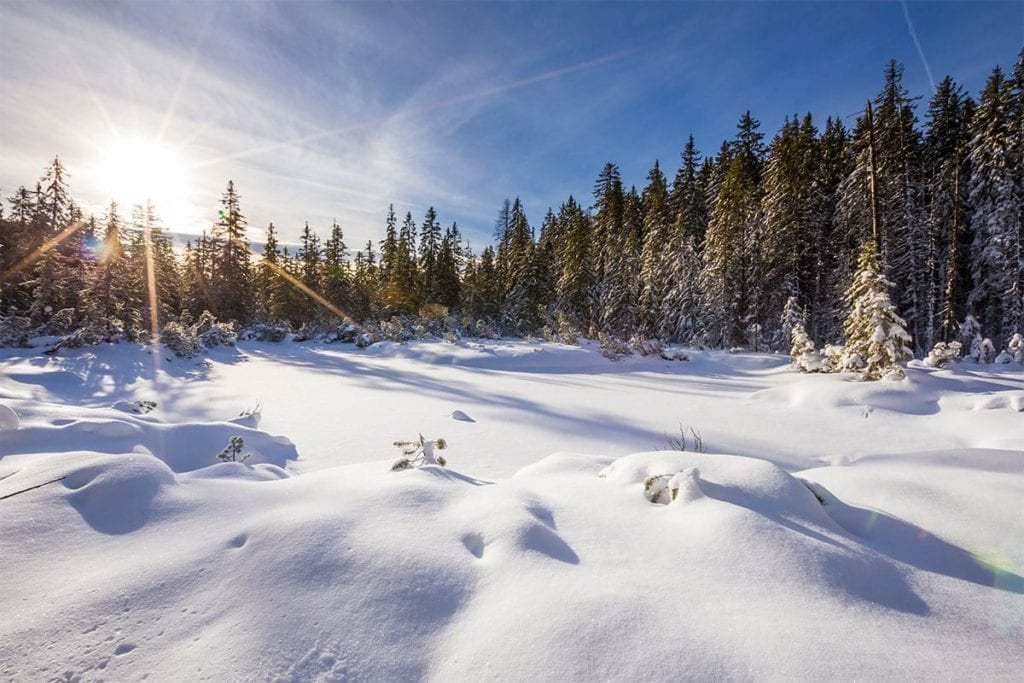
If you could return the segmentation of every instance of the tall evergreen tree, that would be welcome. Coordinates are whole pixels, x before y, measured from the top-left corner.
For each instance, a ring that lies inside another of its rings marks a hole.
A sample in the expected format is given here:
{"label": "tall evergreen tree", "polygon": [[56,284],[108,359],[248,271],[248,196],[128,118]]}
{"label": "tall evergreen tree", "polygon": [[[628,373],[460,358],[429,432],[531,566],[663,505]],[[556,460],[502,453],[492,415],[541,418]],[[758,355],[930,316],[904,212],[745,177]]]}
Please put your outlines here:
{"label": "tall evergreen tree", "polygon": [[970,120],[974,104],[948,75],[937,86],[928,107],[928,127],[924,142],[922,156],[927,195],[926,231],[928,236],[927,251],[924,255],[928,277],[928,294],[925,304],[929,323],[924,333],[923,347],[930,350],[939,339],[946,342],[952,341],[957,334],[959,322],[964,319],[967,293],[970,287],[969,256],[971,233],[967,210],[969,167],[967,159]]}
{"label": "tall evergreen tree", "polygon": [[973,135],[969,149],[972,171],[969,183],[969,197],[972,208],[971,223],[975,229],[971,255],[974,286],[968,298],[968,307],[985,326],[997,346],[1006,343],[1013,334],[1024,329],[1024,229],[1020,207],[1024,200],[1019,161],[1016,156],[1019,146],[1014,134],[1020,130],[1019,121],[1014,120],[1012,83],[1005,78],[1001,69],[996,67],[982,92],[972,127]]}
{"label": "tall evergreen tree", "polygon": [[213,266],[211,274],[211,294],[216,316],[223,320],[234,320],[244,324],[250,319],[252,310],[252,279],[250,249],[246,229],[246,220],[240,209],[239,197],[232,181],[228,181],[226,190],[221,199],[219,218],[213,229],[211,244],[215,251]]}

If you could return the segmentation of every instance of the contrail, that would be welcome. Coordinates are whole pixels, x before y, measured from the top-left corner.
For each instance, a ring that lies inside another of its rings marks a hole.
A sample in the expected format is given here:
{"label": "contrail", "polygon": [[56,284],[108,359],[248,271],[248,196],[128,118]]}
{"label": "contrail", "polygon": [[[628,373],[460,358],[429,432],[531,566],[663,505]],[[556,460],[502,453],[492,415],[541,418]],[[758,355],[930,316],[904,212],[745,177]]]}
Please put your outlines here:
{"label": "contrail", "polygon": [[933,93],[935,90],[935,85],[931,70],[923,51],[912,22],[906,0],[901,0],[901,4],[909,33],[913,41],[925,70]]}

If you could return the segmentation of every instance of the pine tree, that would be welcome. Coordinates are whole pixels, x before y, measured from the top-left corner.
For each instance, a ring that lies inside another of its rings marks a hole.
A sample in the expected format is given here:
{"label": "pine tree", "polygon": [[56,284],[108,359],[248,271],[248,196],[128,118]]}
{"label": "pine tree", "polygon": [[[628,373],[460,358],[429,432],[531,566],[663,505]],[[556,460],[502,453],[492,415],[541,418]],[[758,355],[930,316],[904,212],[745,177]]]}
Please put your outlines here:
{"label": "pine tree", "polygon": [[757,262],[757,244],[761,231],[760,181],[763,161],[763,148],[757,122],[747,113],[740,119],[738,136],[723,153],[729,164],[718,189],[712,212],[704,250],[704,268],[700,285],[704,293],[704,322],[709,344],[726,347],[745,344],[748,340],[748,328],[759,323],[759,283],[755,270],[760,266]]}
{"label": "pine tree", "polygon": [[648,176],[648,184],[643,193],[643,204],[645,211],[643,218],[643,244],[639,267],[640,291],[637,326],[639,334],[645,338],[657,337],[665,327],[662,318],[664,301],[672,287],[669,270],[669,261],[665,254],[670,244],[669,236],[673,225],[671,208],[666,180],[656,161]]}
{"label": "pine tree", "polygon": [[671,342],[694,342],[701,338],[703,331],[701,316],[702,299],[700,286],[701,262],[695,242],[696,238],[689,229],[684,208],[677,216],[671,240],[668,246],[668,259],[667,266],[668,278],[671,288],[662,304],[658,336]]}
{"label": "pine tree", "polygon": [[938,338],[950,343],[956,334],[958,321],[963,319],[970,282],[969,253],[972,236],[967,211],[967,192],[969,177],[967,150],[973,104],[948,75],[938,85],[929,104],[928,128],[922,153],[927,194],[926,230],[928,237],[928,250],[925,256],[929,280],[926,307],[929,322],[923,346],[931,349]]}
{"label": "pine tree", "polygon": [[594,270],[595,274],[595,307],[592,331],[614,336],[626,334],[619,308],[628,298],[628,292],[622,290],[621,285],[624,279],[623,264],[626,249],[625,218],[625,196],[618,167],[608,162],[596,181],[594,191],[595,200],[592,234],[596,259]]}
{"label": "pine tree", "polygon": [[1019,146],[1014,136],[1021,126],[1013,118],[1012,86],[997,66],[983,89],[972,127],[973,136],[969,150],[972,172],[969,183],[969,195],[972,208],[971,222],[975,230],[971,256],[974,286],[968,298],[968,307],[987,329],[997,331],[992,336],[995,346],[1000,347],[1015,333],[1024,329],[1024,228],[1021,221],[1021,208],[1024,198],[1016,152]]}
{"label": "pine tree", "polygon": [[281,262],[281,253],[274,224],[270,222],[268,226],[262,254],[257,268],[256,285],[257,294],[256,298],[258,315],[268,320],[274,321],[283,320],[286,316],[284,309],[284,289],[289,286],[280,275],[282,269]]}
{"label": "pine tree", "polygon": [[460,235],[457,224],[453,223],[446,231],[440,245],[435,266],[436,274],[436,289],[434,301],[450,309],[457,308],[461,302],[460,263],[461,258]]}
{"label": "pine tree", "polygon": [[232,181],[228,181],[226,190],[221,200],[222,209],[219,213],[219,220],[214,226],[211,243],[215,251],[213,266],[211,274],[211,291],[215,314],[221,320],[245,323],[250,319],[252,310],[252,280],[250,251],[245,218],[240,209],[239,198]]}
{"label": "pine tree", "polygon": [[709,173],[702,171],[701,156],[696,146],[693,135],[690,135],[681,155],[682,162],[673,182],[670,197],[670,208],[673,225],[681,213],[683,217],[683,229],[686,235],[691,236],[698,253],[703,248],[709,217],[708,212],[706,180]]}
{"label": "pine tree", "polygon": [[502,325],[505,329],[521,336],[536,330],[539,326],[540,314],[537,303],[539,292],[539,277],[535,267],[533,231],[528,221],[521,200],[517,197],[511,205],[507,233],[504,237],[505,249],[505,280],[501,308]]}
{"label": "pine tree", "polygon": [[435,209],[431,206],[427,211],[420,229],[418,263],[421,276],[422,294],[424,303],[437,303],[439,294],[439,277],[437,265],[439,253],[441,246],[441,230]]}
{"label": "pine tree", "polygon": [[579,330],[584,330],[589,324],[592,318],[592,297],[595,287],[594,267],[595,261],[593,257],[594,245],[592,238],[591,221],[571,195],[560,208],[558,220],[564,227],[565,235],[557,256],[559,264],[559,277],[556,285],[557,307],[567,318],[571,326]]}
{"label": "pine tree", "polygon": [[891,284],[885,277],[880,262],[877,245],[874,239],[868,239],[862,248],[858,262],[858,268],[853,281],[845,296],[849,309],[844,329],[845,343],[842,366],[860,371],[865,379],[874,380],[893,375],[903,377],[903,372],[900,363],[914,355],[910,347],[912,339],[905,329],[905,322],[897,313],[887,293]]}
{"label": "pine tree", "polygon": [[814,175],[818,165],[818,143],[817,132],[808,114],[801,126],[796,117],[786,120],[783,128],[773,141],[764,176],[764,231],[758,246],[763,268],[765,333],[771,347],[779,349],[790,343],[790,330],[781,329],[776,323],[788,300],[793,297],[800,307],[808,305],[813,292],[817,272],[816,261],[820,240],[817,234],[822,223],[817,211],[819,207]]}
{"label": "pine tree", "polygon": [[[322,291],[322,259],[320,239],[318,235],[312,231],[307,221],[300,238],[300,249],[297,255],[299,270],[299,280],[308,289],[318,293]],[[324,314],[319,305],[313,298],[304,293],[303,301],[301,308],[300,319],[305,322],[311,322]]]}
{"label": "pine tree", "polygon": [[840,199],[844,179],[852,177],[853,161],[847,132],[840,120],[828,118],[819,142],[819,163],[815,171],[814,187],[816,191],[817,207],[814,212],[820,228],[817,232],[817,242],[812,249],[816,255],[813,291],[809,305],[807,330],[812,339],[821,342],[838,339],[842,329],[842,296],[849,284],[854,268],[853,258],[860,241],[850,241],[848,232],[842,230]]}
{"label": "pine tree", "polygon": [[344,241],[343,230],[335,219],[332,223],[330,236],[324,244],[322,270],[322,295],[339,310],[347,312],[354,302],[353,290],[347,257],[347,248]]}

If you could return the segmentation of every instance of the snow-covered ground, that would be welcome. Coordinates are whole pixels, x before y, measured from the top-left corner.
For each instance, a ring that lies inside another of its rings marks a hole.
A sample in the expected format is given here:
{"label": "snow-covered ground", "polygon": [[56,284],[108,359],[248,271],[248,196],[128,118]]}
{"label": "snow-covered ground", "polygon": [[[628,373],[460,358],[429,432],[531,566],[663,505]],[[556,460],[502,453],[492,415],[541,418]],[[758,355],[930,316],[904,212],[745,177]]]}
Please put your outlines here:
{"label": "snow-covered ground", "polygon": [[[544,680],[899,678],[1018,679],[1024,665],[1024,376],[1020,368],[963,364],[939,371],[913,363],[904,382],[861,383],[849,376],[796,374],[778,355],[692,352],[688,363],[641,357],[610,363],[593,348],[522,342],[376,344],[372,347],[246,343],[186,361],[127,345],[61,351],[56,357],[5,349],[0,367],[0,677],[12,679],[294,680],[497,679]],[[446,439],[448,466],[390,472],[399,451],[390,444],[419,435]],[[246,463],[220,463],[216,456],[234,435],[245,439]],[[683,426],[690,453],[666,451]],[[702,438],[704,453],[695,453],[692,428]]]}

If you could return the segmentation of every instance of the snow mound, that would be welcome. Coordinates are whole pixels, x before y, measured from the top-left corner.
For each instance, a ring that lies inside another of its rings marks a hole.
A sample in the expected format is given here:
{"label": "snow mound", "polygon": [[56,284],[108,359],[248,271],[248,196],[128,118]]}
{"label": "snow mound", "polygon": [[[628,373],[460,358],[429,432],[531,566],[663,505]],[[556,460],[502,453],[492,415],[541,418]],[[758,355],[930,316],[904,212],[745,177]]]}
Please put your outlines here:
{"label": "snow mound", "polygon": [[20,419],[17,413],[10,407],[0,402],[0,431],[10,431],[17,430],[20,425]]}
{"label": "snow mound", "polygon": [[233,422],[196,422],[168,423],[150,416],[138,417],[110,409],[81,409],[78,417],[51,419],[48,424],[35,424],[24,426],[4,439],[4,454],[44,453],[81,450],[85,447],[94,452],[110,454],[143,453],[152,455],[165,463],[174,472],[188,472],[218,463],[217,455],[235,435],[244,439],[244,453],[252,453],[248,465],[264,463],[282,467],[299,456],[294,445],[289,439]]}
{"label": "snow mound", "polygon": [[464,412],[460,410],[456,410],[449,414],[451,418],[458,421],[469,422],[477,422]]}
{"label": "snow mound", "polygon": [[[647,489],[647,498],[651,499],[650,488],[664,484],[669,493],[666,500],[651,501],[670,503],[675,507],[681,507],[700,501],[711,501],[745,509],[769,518],[800,519],[808,523],[829,526],[829,520],[815,496],[805,483],[768,461],[747,457],[666,451],[635,454],[619,459],[600,472],[600,477],[630,489]],[[637,502],[645,498],[638,495]]]}
{"label": "snow mound", "polygon": [[87,462],[80,464],[65,475],[62,483],[71,493],[68,497],[71,504],[91,527],[100,533],[116,535],[132,532],[145,525],[149,517],[153,502],[163,488],[176,482],[174,474],[161,460],[144,455],[130,454],[121,457],[103,456],[96,458],[86,458]]}

